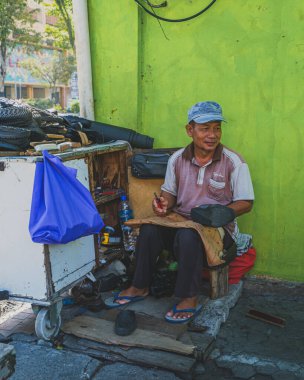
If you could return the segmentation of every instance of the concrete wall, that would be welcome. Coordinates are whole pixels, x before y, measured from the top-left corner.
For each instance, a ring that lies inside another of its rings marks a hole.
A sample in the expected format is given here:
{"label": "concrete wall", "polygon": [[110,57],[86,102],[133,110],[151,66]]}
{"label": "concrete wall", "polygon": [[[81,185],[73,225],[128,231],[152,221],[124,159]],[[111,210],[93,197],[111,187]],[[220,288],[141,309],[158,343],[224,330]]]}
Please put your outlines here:
{"label": "concrete wall", "polygon": [[[223,126],[223,143],[243,154],[250,166],[256,195],[254,210],[239,220],[242,231],[253,234],[258,256],[254,273],[298,281],[304,281],[303,226],[303,131],[302,120],[304,116],[303,98],[304,94],[304,4],[302,0],[260,0],[252,1],[234,0],[218,1],[205,13],[196,19],[182,23],[161,23],[166,37],[156,20],[141,10],[134,1],[114,0],[89,0],[89,13],[96,120],[130,128],[142,133],[155,137],[155,147],[172,147],[183,146],[189,142],[185,129],[187,109],[197,101],[214,100],[222,104],[228,123]],[[154,10],[161,16],[171,18],[181,18],[197,12],[210,1],[168,1],[168,7]]]}

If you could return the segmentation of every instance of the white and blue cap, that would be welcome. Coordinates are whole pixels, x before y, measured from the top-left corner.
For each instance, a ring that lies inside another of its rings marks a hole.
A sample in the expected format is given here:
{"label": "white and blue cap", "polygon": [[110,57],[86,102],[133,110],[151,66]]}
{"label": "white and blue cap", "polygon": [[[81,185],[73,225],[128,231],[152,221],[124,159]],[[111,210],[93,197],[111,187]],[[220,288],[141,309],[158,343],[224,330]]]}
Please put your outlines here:
{"label": "white and blue cap", "polygon": [[204,101],[206,102],[201,102],[197,103],[189,109],[188,114],[188,122],[192,121],[192,120],[197,123],[204,123],[212,121],[226,121],[223,117],[222,113],[222,109],[220,105],[218,103],[211,101]]}

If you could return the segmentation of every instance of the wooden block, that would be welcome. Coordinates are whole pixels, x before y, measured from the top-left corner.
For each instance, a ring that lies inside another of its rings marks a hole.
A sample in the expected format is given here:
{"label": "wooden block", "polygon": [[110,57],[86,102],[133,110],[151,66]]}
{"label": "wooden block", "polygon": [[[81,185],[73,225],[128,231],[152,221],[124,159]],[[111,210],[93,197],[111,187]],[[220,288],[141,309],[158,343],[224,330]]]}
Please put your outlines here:
{"label": "wooden block", "polygon": [[247,316],[251,318],[255,319],[268,323],[281,327],[285,327],[286,321],[285,319],[266,313],[257,310],[251,309],[250,309],[246,315]]}
{"label": "wooden block", "polygon": [[210,298],[212,299],[216,299],[224,296],[228,294],[228,275],[229,267],[227,264],[226,266],[216,269],[210,269],[210,287],[211,285],[210,294]]}
{"label": "wooden block", "polygon": [[0,151],[0,157],[13,156],[13,157],[16,156],[20,156],[24,155],[24,152],[14,151]]}
{"label": "wooden block", "polygon": [[208,357],[213,349],[215,344],[215,338],[212,336],[208,334],[194,333],[190,332],[189,335],[191,339],[191,340],[196,347],[196,357],[198,360],[205,361]]}
{"label": "wooden block", "polygon": [[[65,136],[60,134],[47,134],[46,137],[47,135],[48,139],[55,140],[64,140],[65,138]],[[65,128],[65,130],[64,133],[66,130]]]}
{"label": "wooden block", "polygon": [[104,343],[132,347],[143,347],[153,349],[157,349],[165,351],[173,352],[185,355],[193,355],[196,346],[191,345],[187,345],[175,340],[153,332],[137,329],[130,335],[126,336],[119,336],[114,333],[114,323],[96,318],[85,316],[79,316],[70,321],[65,323],[62,329],[65,333],[72,334],[82,338]]}

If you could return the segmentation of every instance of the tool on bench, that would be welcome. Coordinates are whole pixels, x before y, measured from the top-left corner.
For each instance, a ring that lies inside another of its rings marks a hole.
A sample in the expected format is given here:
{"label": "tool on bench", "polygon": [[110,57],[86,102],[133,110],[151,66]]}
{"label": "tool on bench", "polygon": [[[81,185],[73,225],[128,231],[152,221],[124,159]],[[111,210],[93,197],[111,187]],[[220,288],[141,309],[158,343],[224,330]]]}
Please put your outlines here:
{"label": "tool on bench", "polygon": [[156,201],[157,207],[161,209],[163,208],[162,205],[160,198],[160,196],[159,198],[156,192],[154,192],[154,196]]}

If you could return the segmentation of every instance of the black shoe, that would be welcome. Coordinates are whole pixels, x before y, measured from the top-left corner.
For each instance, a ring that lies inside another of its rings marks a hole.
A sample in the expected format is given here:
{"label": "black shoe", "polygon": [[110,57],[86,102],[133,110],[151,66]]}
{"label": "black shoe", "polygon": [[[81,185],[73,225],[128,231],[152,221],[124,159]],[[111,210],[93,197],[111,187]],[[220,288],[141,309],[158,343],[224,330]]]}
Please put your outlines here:
{"label": "black shoe", "polygon": [[90,301],[86,306],[91,312],[98,312],[104,309],[105,309],[105,304],[101,296],[102,295],[98,295],[95,300]]}
{"label": "black shoe", "polygon": [[117,335],[124,336],[130,335],[137,327],[137,323],[135,313],[133,310],[123,310],[118,313],[118,314],[115,321],[115,326],[114,330]]}
{"label": "black shoe", "polygon": [[177,271],[174,271],[166,269],[159,269],[154,273],[150,287],[149,293],[153,296],[158,298],[163,297],[171,297],[174,293],[175,286],[177,275]]}
{"label": "black shoe", "polygon": [[234,210],[226,206],[218,204],[214,204],[212,205],[202,205],[191,209],[191,219],[195,222],[199,223],[206,226],[215,227],[220,227],[225,225],[233,221],[236,216]]}

